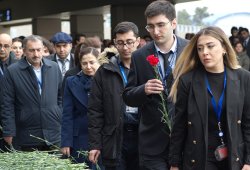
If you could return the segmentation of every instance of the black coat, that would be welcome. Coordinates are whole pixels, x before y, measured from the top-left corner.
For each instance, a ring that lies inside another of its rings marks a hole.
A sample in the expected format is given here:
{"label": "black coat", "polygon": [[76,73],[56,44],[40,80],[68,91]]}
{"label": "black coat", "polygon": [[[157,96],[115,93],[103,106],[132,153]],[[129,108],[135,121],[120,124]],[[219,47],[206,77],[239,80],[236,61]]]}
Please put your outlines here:
{"label": "black coat", "polygon": [[[140,120],[139,131],[139,149],[141,153],[149,155],[157,155],[161,153],[168,147],[169,141],[169,129],[165,129],[167,125],[161,121],[162,115],[163,114],[159,111],[161,100],[159,95],[151,95],[147,96],[145,92],[145,83],[149,80],[155,78],[155,73],[153,68],[146,59],[150,55],[155,54],[156,50],[153,41],[140,49],[139,49],[132,54],[132,61],[130,71],[128,77],[128,83],[125,90],[123,94],[123,98],[126,104],[133,107],[139,107],[138,111],[141,116]],[[176,57],[178,57],[187,43],[187,41],[178,37],[177,38],[177,53]]]}
{"label": "black coat", "polygon": [[123,112],[125,106],[122,97],[122,93],[124,88],[122,76],[120,73],[116,58],[112,58],[110,62],[102,65],[97,71],[94,77],[92,84],[91,93],[89,99],[88,110],[88,118],[89,144],[90,150],[97,149],[101,150],[102,157],[104,165],[114,166],[117,161],[118,156],[120,155],[122,138]]}
{"label": "black coat", "polygon": [[4,104],[2,117],[3,129],[3,136],[16,136],[17,141],[19,146],[25,146],[40,145],[45,143],[30,136],[30,134],[44,139],[54,144],[60,144],[61,112],[62,112],[61,83],[62,79],[60,70],[57,64],[47,59],[43,59],[42,74],[42,94],[40,95],[36,76],[32,68],[28,63],[24,57],[16,63],[9,66],[5,75],[4,98]]}
{"label": "black coat", "polygon": [[[0,124],[2,127],[2,119],[1,117],[3,109],[3,100],[4,102],[3,94],[4,80],[3,77],[5,76],[0,73]],[[13,52],[10,52],[9,58],[8,58],[6,62],[7,66],[9,66],[14,63],[18,61],[15,58],[15,56]],[[2,130],[0,130],[0,149],[4,151],[7,149],[5,145],[6,145],[3,138],[2,137]]]}
{"label": "black coat", "polygon": [[[183,165],[183,170],[206,170],[205,166],[206,158],[208,151],[207,147],[208,145],[208,95],[205,83],[205,69],[198,69],[181,76],[178,87],[176,105],[176,115],[171,136],[170,153],[170,164],[175,165]],[[250,73],[242,69],[233,70],[229,69],[226,69],[227,77],[227,81],[225,94],[226,112],[226,131],[227,137],[226,142],[229,153],[228,161],[229,159],[229,168],[232,170],[240,170],[244,163],[250,164],[250,90],[249,86],[250,80]]]}

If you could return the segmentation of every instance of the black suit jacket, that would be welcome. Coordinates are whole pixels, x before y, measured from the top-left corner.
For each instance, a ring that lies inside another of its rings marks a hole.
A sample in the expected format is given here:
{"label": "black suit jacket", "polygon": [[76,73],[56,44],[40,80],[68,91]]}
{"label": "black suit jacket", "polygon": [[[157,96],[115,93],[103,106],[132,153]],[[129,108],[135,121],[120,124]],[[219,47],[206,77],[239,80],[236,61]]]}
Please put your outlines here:
{"label": "black suit jacket", "polygon": [[250,57],[250,40],[249,40],[245,48],[248,56]]}
{"label": "black suit jacket", "polygon": [[[182,164],[184,170],[198,170],[205,169],[206,157],[208,150],[208,105],[209,103],[207,95],[208,95],[205,83],[205,69],[197,69],[181,76],[178,87],[177,100],[175,105],[176,109],[176,115],[171,136],[170,153],[170,164],[175,165]],[[226,130],[227,137],[226,142],[228,149],[229,170],[238,170],[242,168],[243,163],[250,164],[250,90],[249,86],[250,80],[250,73],[243,69],[232,70],[227,68],[227,81],[225,94],[226,112],[226,121],[227,125]]]}
{"label": "black suit jacket", "polygon": [[[132,54],[132,58],[130,72],[128,78],[128,83],[125,90],[123,94],[123,99],[127,105],[135,107],[139,107],[139,112],[141,116],[139,128],[139,148],[141,153],[149,155],[154,155],[159,154],[165,150],[169,143],[169,130],[166,125],[161,120],[163,114],[159,111],[161,100],[159,95],[150,95],[148,97],[145,93],[145,83],[149,80],[155,78],[155,74],[153,68],[146,59],[149,55],[155,54],[156,50],[153,41],[140,49],[139,49]],[[187,43],[187,41],[181,38],[177,37],[177,59],[180,54]]]}

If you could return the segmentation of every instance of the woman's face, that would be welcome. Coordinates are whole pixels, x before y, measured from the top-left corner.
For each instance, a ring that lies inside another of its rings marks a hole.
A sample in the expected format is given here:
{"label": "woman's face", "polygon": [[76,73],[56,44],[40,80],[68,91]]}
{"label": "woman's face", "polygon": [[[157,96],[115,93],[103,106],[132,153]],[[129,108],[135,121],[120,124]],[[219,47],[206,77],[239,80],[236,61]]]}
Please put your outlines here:
{"label": "woman's face", "polygon": [[89,76],[93,76],[99,67],[100,65],[97,60],[97,59],[93,54],[89,53],[89,54],[84,55],[81,60],[80,62],[83,73]]}
{"label": "woman's face", "polygon": [[20,59],[23,54],[23,52],[22,43],[20,42],[13,42],[12,45],[11,49],[14,53],[17,59]]}
{"label": "woman's face", "polygon": [[241,43],[237,43],[235,47],[235,51],[238,53],[242,52],[243,51],[243,47]]}
{"label": "woman's face", "polygon": [[222,46],[221,42],[215,38],[211,36],[206,35],[202,35],[198,38],[197,45],[197,49],[200,61],[204,66],[207,71],[212,72],[223,72],[224,70],[223,55],[224,55],[226,51],[225,50]]}

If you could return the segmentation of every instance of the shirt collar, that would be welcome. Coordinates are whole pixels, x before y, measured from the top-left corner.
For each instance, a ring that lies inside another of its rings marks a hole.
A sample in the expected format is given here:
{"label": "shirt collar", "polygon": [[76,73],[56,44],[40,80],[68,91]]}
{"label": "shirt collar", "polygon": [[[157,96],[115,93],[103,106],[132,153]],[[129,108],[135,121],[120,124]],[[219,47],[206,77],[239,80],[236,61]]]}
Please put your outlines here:
{"label": "shirt collar", "polygon": [[[175,34],[173,34],[174,40],[174,42],[171,48],[170,47],[169,53],[171,50],[174,54],[177,50],[177,36],[176,38]],[[159,47],[155,44],[155,41],[154,43],[156,51],[158,51],[164,54],[166,52],[162,52]]]}
{"label": "shirt collar", "polygon": [[[70,52],[66,58],[66,61],[70,61],[70,59],[71,57]],[[61,58],[56,54],[56,57],[57,61]]]}
{"label": "shirt collar", "polygon": [[[25,59],[29,65],[30,66],[34,69],[33,65],[26,59],[28,58],[25,58]],[[42,68],[43,64],[42,59],[41,61],[41,65],[40,70]]]}

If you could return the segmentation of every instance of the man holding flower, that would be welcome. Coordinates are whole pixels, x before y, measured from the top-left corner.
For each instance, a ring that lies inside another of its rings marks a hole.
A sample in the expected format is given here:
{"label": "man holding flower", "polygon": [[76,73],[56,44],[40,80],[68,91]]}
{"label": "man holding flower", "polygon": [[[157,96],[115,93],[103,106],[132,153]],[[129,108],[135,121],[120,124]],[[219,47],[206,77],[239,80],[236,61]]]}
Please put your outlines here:
{"label": "man holding flower", "polygon": [[[171,117],[168,115],[173,115],[174,111],[173,104],[170,102],[164,100],[166,100],[172,84],[172,71],[178,57],[187,43],[187,41],[173,34],[177,25],[175,8],[170,2],[163,0],[159,0],[151,3],[145,10],[145,15],[147,22],[146,29],[154,40],[143,47],[134,52],[132,56],[130,71],[128,78],[128,83],[123,94],[123,98],[126,104],[132,107],[139,107],[139,114],[141,115],[139,129],[139,143],[140,163],[141,169],[153,169],[160,170],[169,168],[168,161],[168,149],[170,134],[170,123]],[[158,59],[157,65],[152,65],[151,60],[153,56]]]}

